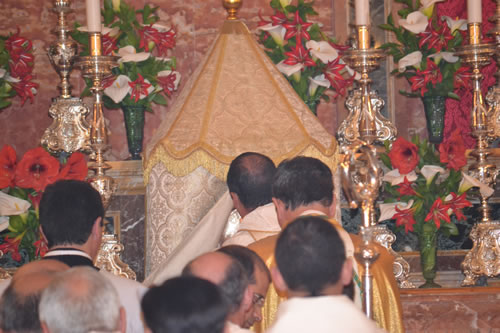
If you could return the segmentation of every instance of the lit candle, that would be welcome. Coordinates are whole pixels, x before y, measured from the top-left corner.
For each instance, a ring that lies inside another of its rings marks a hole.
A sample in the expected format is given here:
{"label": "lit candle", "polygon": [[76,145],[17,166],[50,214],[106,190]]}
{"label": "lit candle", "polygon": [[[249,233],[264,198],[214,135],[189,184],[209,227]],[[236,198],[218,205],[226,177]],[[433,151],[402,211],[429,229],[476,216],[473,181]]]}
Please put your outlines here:
{"label": "lit candle", "polygon": [[355,23],[357,26],[364,25],[369,25],[369,0],[355,0]]}
{"label": "lit candle", "polygon": [[88,32],[101,32],[101,21],[100,4],[100,0],[86,0],[86,6],[87,24]]}
{"label": "lit candle", "polygon": [[467,11],[468,23],[481,23],[482,21],[482,17],[481,0],[467,0]]}

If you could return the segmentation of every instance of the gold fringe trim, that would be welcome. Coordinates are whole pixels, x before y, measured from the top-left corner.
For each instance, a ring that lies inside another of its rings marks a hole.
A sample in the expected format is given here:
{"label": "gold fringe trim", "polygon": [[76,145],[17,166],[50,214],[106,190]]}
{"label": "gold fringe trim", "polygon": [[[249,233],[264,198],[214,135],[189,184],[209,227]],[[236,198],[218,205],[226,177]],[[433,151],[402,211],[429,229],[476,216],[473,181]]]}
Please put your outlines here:
{"label": "gold fringe trim", "polygon": [[[144,165],[144,182],[146,186],[149,182],[150,172],[159,163],[163,164],[167,171],[176,177],[183,177],[188,175],[199,167],[202,167],[222,181],[225,182],[230,163],[225,163],[218,160],[206,151],[200,149],[193,152],[187,157],[183,159],[176,159],[172,157],[167,153],[162,145],[159,145],[152,153],[148,160]],[[324,154],[313,145],[309,145],[302,151],[296,154],[286,154],[272,159],[277,166],[281,161],[298,156],[307,156],[319,159],[329,166],[333,174],[335,174],[339,160],[338,146],[335,144],[335,149],[330,156]]]}

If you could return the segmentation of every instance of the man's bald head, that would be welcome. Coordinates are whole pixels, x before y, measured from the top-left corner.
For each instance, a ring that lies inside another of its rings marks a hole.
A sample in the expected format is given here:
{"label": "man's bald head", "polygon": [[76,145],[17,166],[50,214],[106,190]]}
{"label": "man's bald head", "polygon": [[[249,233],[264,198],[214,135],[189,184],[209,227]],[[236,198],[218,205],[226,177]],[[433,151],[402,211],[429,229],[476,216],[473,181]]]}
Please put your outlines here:
{"label": "man's bald head", "polygon": [[220,289],[229,307],[229,314],[238,311],[242,302],[245,291],[248,286],[248,280],[241,264],[230,256],[226,254],[218,252],[211,252],[202,255],[191,261],[184,269],[182,275],[187,276],[193,276],[205,279],[217,285]]}
{"label": "man's bald head", "polygon": [[9,286],[5,291],[0,300],[0,328],[5,332],[41,332],[41,328],[39,320],[39,304],[42,292],[53,280],[58,272],[66,271],[69,266],[54,260],[46,260],[29,263],[20,268],[14,276]]}

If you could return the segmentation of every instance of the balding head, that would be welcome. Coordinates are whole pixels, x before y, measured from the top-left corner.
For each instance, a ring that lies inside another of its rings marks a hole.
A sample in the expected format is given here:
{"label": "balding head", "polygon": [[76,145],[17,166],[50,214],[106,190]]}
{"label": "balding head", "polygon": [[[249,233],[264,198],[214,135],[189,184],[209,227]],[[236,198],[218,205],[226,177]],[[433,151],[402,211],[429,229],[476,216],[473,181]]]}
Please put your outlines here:
{"label": "balding head", "polygon": [[246,294],[248,294],[248,279],[241,264],[237,260],[226,254],[219,252],[210,252],[197,257],[186,266],[183,271],[183,276],[193,276],[205,279],[217,285],[220,289],[229,307],[229,320],[238,325],[243,326],[243,314],[251,304],[251,294],[250,297],[250,304],[248,304]]}
{"label": "balding head", "polygon": [[57,273],[68,269],[68,266],[54,260],[45,260],[30,263],[19,269],[14,276],[9,286],[5,291],[0,301],[0,328],[5,332],[42,332],[39,320],[39,313],[38,308],[42,292],[53,280]]}
{"label": "balding head", "polygon": [[227,184],[236,209],[242,217],[260,206],[267,204],[271,202],[271,193],[272,181],[276,168],[272,160],[268,156],[253,152],[246,152],[236,157],[231,163],[227,176]]}

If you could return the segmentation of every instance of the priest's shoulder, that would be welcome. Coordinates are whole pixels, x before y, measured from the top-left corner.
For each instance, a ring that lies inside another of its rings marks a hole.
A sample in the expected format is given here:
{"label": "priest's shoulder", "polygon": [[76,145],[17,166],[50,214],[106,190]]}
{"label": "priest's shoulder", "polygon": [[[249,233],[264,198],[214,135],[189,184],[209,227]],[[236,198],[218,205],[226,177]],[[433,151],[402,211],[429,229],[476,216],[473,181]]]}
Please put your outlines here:
{"label": "priest's shoulder", "polygon": [[274,254],[274,250],[277,242],[278,235],[272,235],[257,241],[248,245],[248,248],[256,252],[264,261]]}

